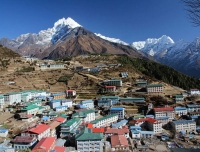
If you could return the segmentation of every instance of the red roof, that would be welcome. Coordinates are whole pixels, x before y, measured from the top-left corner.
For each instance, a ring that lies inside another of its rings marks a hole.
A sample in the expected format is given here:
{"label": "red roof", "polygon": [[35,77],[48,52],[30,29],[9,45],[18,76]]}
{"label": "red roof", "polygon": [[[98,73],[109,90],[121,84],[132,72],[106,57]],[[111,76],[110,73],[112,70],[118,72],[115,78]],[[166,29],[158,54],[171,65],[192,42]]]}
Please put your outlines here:
{"label": "red roof", "polygon": [[164,107],[160,108],[154,108],[155,113],[156,112],[167,111],[174,111],[174,108],[172,107]]}
{"label": "red roof", "polygon": [[116,86],[106,86],[106,88],[116,88]]}
{"label": "red roof", "polygon": [[94,133],[104,133],[104,128],[93,128],[92,131]]}
{"label": "red roof", "polygon": [[63,123],[67,120],[65,119],[67,118],[59,117],[55,119],[57,120],[56,121]]}
{"label": "red roof", "polygon": [[34,137],[26,136],[16,136],[14,140],[11,141],[14,143],[31,143],[34,139]]}
{"label": "red roof", "polygon": [[105,134],[113,134],[124,135],[125,133],[129,133],[129,129],[123,128],[124,129],[111,128],[109,130],[108,128],[105,132]]}
{"label": "red roof", "polygon": [[87,124],[87,128],[91,128],[92,129],[93,128],[93,124],[89,123]]}
{"label": "red roof", "polygon": [[160,123],[160,122],[153,118],[140,118],[142,119],[133,120],[134,123],[138,123],[147,121],[151,123]]}
{"label": "red roof", "polygon": [[34,128],[32,128],[28,131],[36,134],[41,134],[42,133],[51,127],[49,126],[44,124],[40,124],[38,125]]}
{"label": "red roof", "polygon": [[55,146],[54,150],[57,152],[65,152],[65,147],[57,146]]}
{"label": "red roof", "polygon": [[128,141],[125,136],[121,135],[114,135],[112,136],[111,137],[111,147],[113,148],[118,147],[116,148],[123,147],[129,147]]}
{"label": "red roof", "polygon": [[55,141],[55,137],[45,137],[47,138],[42,138],[33,149],[32,152],[48,152],[48,151],[53,149],[53,146]]}
{"label": "red roof", "polygon": [[66,92],[74,92],[76,90],[66,90]]}

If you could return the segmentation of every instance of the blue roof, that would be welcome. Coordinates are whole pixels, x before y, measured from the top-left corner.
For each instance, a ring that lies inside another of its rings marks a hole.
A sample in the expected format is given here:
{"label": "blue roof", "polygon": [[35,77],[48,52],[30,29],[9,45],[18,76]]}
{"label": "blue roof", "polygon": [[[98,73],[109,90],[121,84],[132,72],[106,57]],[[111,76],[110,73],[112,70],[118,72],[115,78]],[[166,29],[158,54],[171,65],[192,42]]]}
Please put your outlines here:
{"label": "blue roof", "polygon": [[8,129],[2,128],[0,128],[0,132],[3,132],[4,133],[8,131]]}
{"label": "blue roof", "polygon": [[53,96],[57,96],[65,94],[66,93],[62,92],[60,93],[55,93],[51,95]]}
{"label": "blue roof", "polygon": [[154,115],[146,115],[146,117],[154,118]]}
{"label": "blue roof", "polygon": [[63,99],[60,101],[64,103],[65,102],[72,102],[72,100],[68,99]]}
{"label": "blue roof", "polygon": [[88,103],[93,103],[93,100],[85,100],[80,102],[83,104]]}
{"label": "blue roof", "polygon": [[120,122],[113,124],[112,123],[112,127],[117,128],[124,124],[125,124],[129,121],[127,120],[123,119],[125,120],[121,120]]}
{"label": "blue roof", "polygon": [[191,116],[192,119],[198,119],[198,116]]}
{"label": "blue roof", "polygon": [[120,107],[113,107],[109,109],[111,110],[110,111],[120,110],[124,110],[124,108]]}
{"label": "blue roof", "polygon": [[50,118],[48,116],[44,116],[43,115],[42,120],[46,121]]}
{"label": "blue roof", "polygon": [[185,107],[175,107],[174,110],[176,111],[183,110],[187,110],[187,108]]}
{"label": "blue roof", "polygon": [[179,124],[194,123],[196,122],[192,120],[176,120],[178,121],[173,121],[173,123],[178,125]]}
{"label": "blue roof", "polygon": [[138,131],[142,134],[154,134],[154,132],[152,131]]}
{"label": "blue roof", "polygon": [[59,100],[51,100],[50,102],[52,103],[59,102],[61,101]]}
{"label": "blue roof", "polygon": [[130,126],[130,129],[141,129],[141,127],[139,126]]}
{"label": "blue roof", "polygon": [[156,117],[157,120],[169,119],[169,117],[168,116],[165,116],[161,117]]}
{"label": "blue roof", "polygon": [[57,106],[59,107],[55,107],[55,109],[59,109],[60,107],[60,109],[65,108],[67,108],[67,106]]}
{"label": "blue roof", "polygon": [[198,106],[194,104],[187,104],[187,107],[192,108],[196,108]]}

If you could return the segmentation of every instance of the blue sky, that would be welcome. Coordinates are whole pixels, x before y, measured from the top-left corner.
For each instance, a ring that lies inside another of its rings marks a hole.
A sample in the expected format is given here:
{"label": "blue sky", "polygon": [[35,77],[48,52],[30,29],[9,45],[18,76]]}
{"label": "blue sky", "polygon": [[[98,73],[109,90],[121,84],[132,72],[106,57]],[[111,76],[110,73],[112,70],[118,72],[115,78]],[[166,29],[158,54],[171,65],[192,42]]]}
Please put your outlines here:
{"label": "blue sky", "polygon": [[175,42],[181,39],[188,41],[192,41],[196,37],[200,36],[200,27],[194,27],[190,22],[184,9],[184,7],[180,0],[1,0],[0,5],[0,38],[5,37],[12,39],[15,38],[21,34],[30,33],[37,33],[41,30],[43,30],[53,26],[54,22],[61,18],[66,17],[64,18],[70,17],[87,29],[93,32],[102,34],[109,37],[118,38],[128,43],[131,43],[135,41],[145,40],[148,38],[158,38],[164,35],[170,36]]}

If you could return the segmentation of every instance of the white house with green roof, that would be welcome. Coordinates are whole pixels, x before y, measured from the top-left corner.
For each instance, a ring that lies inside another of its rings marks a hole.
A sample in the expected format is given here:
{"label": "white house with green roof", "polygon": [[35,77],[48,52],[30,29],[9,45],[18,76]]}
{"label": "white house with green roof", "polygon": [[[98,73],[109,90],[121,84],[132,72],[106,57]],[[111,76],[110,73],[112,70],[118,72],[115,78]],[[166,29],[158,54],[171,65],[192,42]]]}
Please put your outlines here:
{"label": "white house with green roof", "polygon": [[77,112],[73,114],[72,113],[72,118],[81,118],[82,122],[90,122],[94,120],[95,120],[95,110],[89,109],[91,110],[80,111],[82,112]]}
{"label": "white house with green roof", "polygon": [[145,103],[145,98],[141,97],[128,97],[126,98],[121,98],[118,100],[122,103],[124,102],[127,103]]}
{"label": "white house with green roof", "polygon": [[150,93],[162,93],[163,91],[163,85],[161,84],[150,84],[146,86],[147,92]]}
{"label": "white house with green roof", "polygon": [[20,103],[21,101],[21,93],[19,92],[13,92],[5,94],[4,95],[4,102],[7,104],[11,105],[15,103]]}
{"label": "white house with green roof", "polygon": [[3,109],[4,103],[5,105],[4,100],[4,96],[2,95],[0,95],[0,109]]}
{"label": "white house with green roof", "polygon": [[29,95],[26,93],[22,93],[21,96],[21,100],[24,102],[28,102],[29,100]]}
{"label": "white house with green roof", "polygon": [[28,115],[36,115],[37,112],[38,114],[39,108],[37,105],[30,105],[28,106],[27,106],[21,109],[22,114],[23,113],[26,113]]}
{"label": "white house with green roof", "polygon": [[82,152],[103,152],[104,140],[104,138],[103,133],[93,133],[91,129],[87,128],[85,128],[82,132],[75,136],[77,147],[77,151]]}
{"label": "white house with green roof", "polygon": [[179,94],[175,95],[175,100],[176,102],[180,102],[184,100],[184,96],[182,94]]}
{"label": "white house with green roof", "polygon": [[32,105],[42,106],[42,101],[40,100],[34,100],[30,102],[29,102],[26,104],[27,106]]}
{"label": "white house with green roof", "polygon": [[76,130],[82,122],[81,119],[82,118],[72,118],[74,119],[70,119],[70,120],[66,122],[61,125],[61,135],[62,137],[67,136],[71,134],[75,134],[76,132]]}
{"label": "white house with green roof", "polygon": [[117,122],[118,118],[118,115],[116,114],[110,114],[112,115],[108,115],[101,118],[95,120],[90,123],[92,123],[94,128],[96,127],[97,128],[110,126],[111,124]]}

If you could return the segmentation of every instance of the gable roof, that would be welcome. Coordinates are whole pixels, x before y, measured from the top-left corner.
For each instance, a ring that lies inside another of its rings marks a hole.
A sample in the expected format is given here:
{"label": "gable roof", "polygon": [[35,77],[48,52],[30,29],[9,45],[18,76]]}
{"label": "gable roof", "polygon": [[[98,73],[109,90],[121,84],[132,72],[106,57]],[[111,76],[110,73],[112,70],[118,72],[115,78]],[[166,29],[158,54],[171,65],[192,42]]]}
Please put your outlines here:
{"label": "gable roof", "polygon": [[37,134],[40,134],[46,130],[50,128],[50,126],[44,124],[40,124],[38,125],[34,128],[29,129],[29,133],[30,132]]}
{"label": "gable roof", "polygon": [[56,121],[54,121],[50,124],[49,125],[51,130],[52,130],[59,126],[60,124],[60,122]]}
{"label": "gable roof", "polygon": [[67,118],[59,117],[55,119],[57,120],[56,121],[63,123],[67,120],[65,119]]}
{"label": "gable roof", "polygon": [[54,144],[55,140],[55,137],[45,137],[47,138],[42,138],[33,149],[32,152],[46,152],[50,150],[51,150],[52,147],[50,147]]}
{"label": "gable roof", "polygon": [[105,129],[103,128],[92,128],[92,132],[95,133],[104,133]]}
{"label": "gable roof", "polygon": [[84,131],[79,134],[75,137],[77,141],[92,140],[101,140],[105,137],[103,137],[103,133],[92,133],[92,130],[88,128],[85,128]]}
{"label": "gable roof", "polygon": [[107,129],[105,132],[105,134],[113,134],[124,135],[125,133],[129,133],[129,129],[125,128],[120,129],[114,128],[109,128],[111,129]]}
{"label": "gable roof", "polygon": [[66,147],[56,146],[55,146],[54,150],[57,152],[65,152]]}
{"label": "gable roof", "polygon": [[119,147],[128,147],[129,146],[128,141],[125,136],[121,135],[115,135],[111,136],[111,146],[112,148]]}

